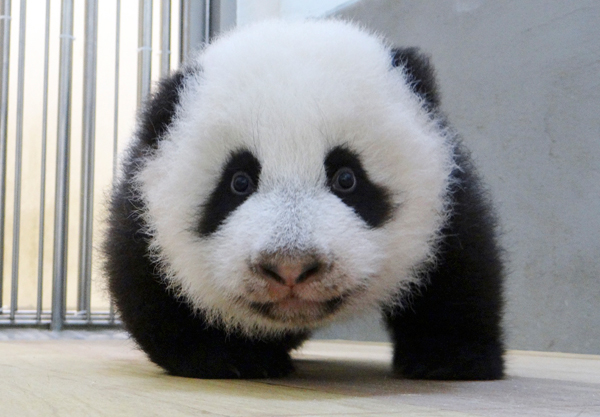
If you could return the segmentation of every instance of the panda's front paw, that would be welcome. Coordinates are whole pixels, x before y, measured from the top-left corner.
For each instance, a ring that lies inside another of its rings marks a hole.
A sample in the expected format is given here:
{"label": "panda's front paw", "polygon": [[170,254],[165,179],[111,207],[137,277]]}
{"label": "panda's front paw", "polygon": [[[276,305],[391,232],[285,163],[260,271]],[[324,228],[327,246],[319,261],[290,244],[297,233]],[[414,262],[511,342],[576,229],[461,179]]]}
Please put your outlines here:
{"label": "panda's front paw", "polygon": [[283,377],[291,373],[294,369],[290,355],[284,351],[224,350],[205,351],[199,349],[194,352],[189,352],[185,355],[170,355],[160,362],[154,361],[161,366],[170,374],[176,376],[209,379],[247,379],[276,378]]}
{"label": "panda's front paw", "polygon": [[501,347],[493,346],[486,349],[468,349],[424,350],[409,352],[396,352],[393,366],[395,374],[402,378],[436,380],[490,380],[501,379],[504,374],[504,364]]}
{"label": "panda's front paw", "polygon": [[237,358],[231,362],[223,364],[224,372],[229,375],[224,377],[230,379],[251,379],[274,378],[278,378],[286,376],[293,372],[294,368],[290,356],[286,354],[284,355],[276,355],[276,357],[269,355],[265,357],[243,358],[245,359]]}
{"label": "panda's front paw", "polygon": [[261,365],[249,367],[242,367],[236,368],[230,364],[231,368],[235,373],[235,378],[244,379],[280,378],[287,376],[295,370],[291,362],[287,364],[277,364],[274,366],[271,364],[267,366],[261,366]]}
{"label": "panda's front paw", "polygon": [[406,364],[401,366],[395,367],[394,371],[400,377],[410,379],[437,380],[494,380],[503,378],[503,372],[501,366],[493,365],[486,363],[467,364],[458,362],[456,363],[434,366],[420,363]]}

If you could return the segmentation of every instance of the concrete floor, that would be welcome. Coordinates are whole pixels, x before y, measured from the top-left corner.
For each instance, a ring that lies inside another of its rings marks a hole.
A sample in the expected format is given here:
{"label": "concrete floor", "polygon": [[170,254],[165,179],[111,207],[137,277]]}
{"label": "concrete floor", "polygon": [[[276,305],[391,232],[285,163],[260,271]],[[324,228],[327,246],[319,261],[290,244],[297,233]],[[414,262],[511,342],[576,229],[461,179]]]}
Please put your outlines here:
{"label": "concrete floor", "polygon": [[391,350],[389,344],[352,342],[309,342],[296,356],[297,371],[293,376],[278,380],[247,381],[201,380],[167,376],[157,367],[150,363],[131,341],[120,337],[98,337],[94,340],[70,339],[15,340],[0,340],[0,416],[180,416],[195,415],[218,416],[437,416],[556,416],[583,417],[600,416],[600,356],[515,351],[507,353],[508,377],[503,381],[480,382],[443,382],[399,380],[391,377],[389,369]]}

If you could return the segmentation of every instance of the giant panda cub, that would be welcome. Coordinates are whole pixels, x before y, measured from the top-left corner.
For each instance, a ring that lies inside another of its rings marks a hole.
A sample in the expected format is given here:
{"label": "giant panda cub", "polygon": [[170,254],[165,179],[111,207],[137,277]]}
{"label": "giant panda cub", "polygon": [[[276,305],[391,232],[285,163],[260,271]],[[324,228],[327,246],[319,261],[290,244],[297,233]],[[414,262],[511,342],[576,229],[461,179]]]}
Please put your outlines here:
{"label": "giant panda cub", "polygon": [[205,48],[193,61],[161,82],[141,113],[135,137],[126,153],[112,197],[108,231],[104,246],[109,289],[127,330],[151,360],[173,375],[203,378],[253,378],[285,376],[294,369],[289,351],[299,347],[316,328],[376,309],[380,311],[394,345],[393,370],[398,377],[422,379],[493,379],[503,377],[501,317],[502,301],[502,268],[489,203],[467,153],[441,114],[433,73],[427,58],[415,49],[393,49],[381,38],[351,24],[338,21],[279,22],[271,21],[232,31]]}

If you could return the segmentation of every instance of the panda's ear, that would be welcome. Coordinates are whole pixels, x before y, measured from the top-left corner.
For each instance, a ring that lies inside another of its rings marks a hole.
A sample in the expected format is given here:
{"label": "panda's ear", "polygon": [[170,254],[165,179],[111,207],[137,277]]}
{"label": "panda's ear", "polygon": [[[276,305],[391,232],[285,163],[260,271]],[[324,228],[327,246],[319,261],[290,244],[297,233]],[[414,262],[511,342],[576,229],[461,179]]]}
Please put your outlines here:
{"label": "panda's ear", "polygon": [[429,57],[421,52],[418,48],[413,47],[409,48],[395,48],[391,50],[392,58],[392,65],[394,68],[401,67],[403,68],[412,89],[415,93],[423,99],[427,110],[432,111],[436,110],[440,105],[434,70],[430,63]]}
{"label": "panda's ear", "polygon": [[184,69],[176,71],[169,76],[161,80],[156,89],[146,100],[143,106],[137,134],[144,144],[151,147],[156,147],[159,142],[170,126],[174,118],[186,77],[192,73],[194,69],[190,67],[185,67]]}

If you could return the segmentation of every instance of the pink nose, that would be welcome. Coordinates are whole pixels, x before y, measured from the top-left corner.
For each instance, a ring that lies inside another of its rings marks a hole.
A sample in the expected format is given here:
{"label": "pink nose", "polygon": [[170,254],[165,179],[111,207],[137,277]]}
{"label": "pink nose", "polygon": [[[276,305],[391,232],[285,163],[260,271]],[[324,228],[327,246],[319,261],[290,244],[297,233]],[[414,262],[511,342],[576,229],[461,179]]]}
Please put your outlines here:
{"label": "pink nose", "polygon": [[286,263],[282,262],[278,263],[274,263],[262,262],[257,265],[257,270],[261,276],[269,280],[272,280],[280,284],[291,287],[314,278],[318,275],[322,267],[321,263],[314,260],[310,262],[294,262]]}

